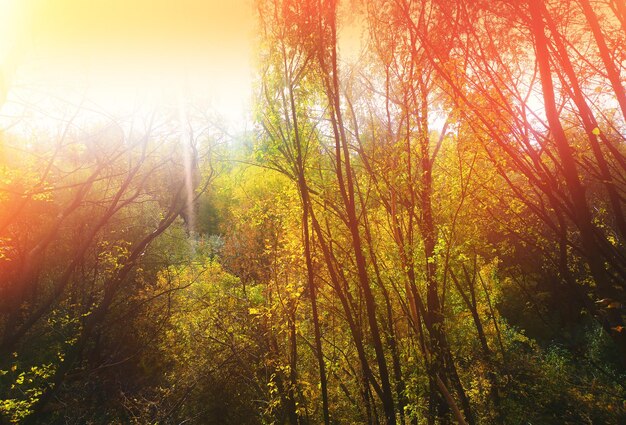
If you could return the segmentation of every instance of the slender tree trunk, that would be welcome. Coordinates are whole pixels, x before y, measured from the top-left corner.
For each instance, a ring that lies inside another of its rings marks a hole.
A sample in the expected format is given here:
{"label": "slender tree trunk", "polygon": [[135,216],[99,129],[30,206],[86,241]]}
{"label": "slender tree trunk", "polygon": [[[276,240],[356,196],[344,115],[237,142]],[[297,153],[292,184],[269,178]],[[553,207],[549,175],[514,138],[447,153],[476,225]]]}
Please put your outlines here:
{"label": "slender tree trunk", "polygon": [[337,270],[338,265],[325,238],[321,227],[315,216],[314,212],[311,208],[309,213],[314,231],[317,236],[317,240],[320,245],[331,280],[334,289],[341,303],[357,353],[363,376],[363,389],[362,393],[368,418],[371,418],[372,409],[369,396],[370,392],[370,384],[374,389],[379,398],[382,393],[380,386],[374,376],[367,360],[362,334],[354,319],[351,307],[346,295],[341,285],[341,279]]}
{"label": "slender tree trunk", "polygon": [[295,307],[291,306],[289,321],[288,325],[289,329],[289,386],[287,392],[287,407],[289,420],[292,425],[298,425],[301,421],[297,406],[297,389],[298,385],[297,366],[298,359],[296,325],[296,316]]}
{"label": "slender tree trunk", "polygon": [[[621,299],[612,286],[610,277],[605,268],[602,254],[602,247],[597,240],[597,230],[593,224],[592,217],[585,194],[585,188],[580,180],[573,153],[561,124],[557,107],[550,66],[550,56],[547,47],[548,40],[545,34],[545,26],[542,15],[542,0],[529,0],[528,4],[531,17],[531,30],[533,35],[543,94],[546,115],[559,157],[567,189],[573,205],[575,222],[580,232],[583,250],[592,275],[598,288],[598,293],[602,298]],[[610,333],[621,353],[622,360],[626,363],[626,332],[611,331]],[[621,326],[621,318],[612,316],[611,328]]]}
{"label": "slender tree trunk", "polygon": [[[560,58],[560,62],[569,80],[569,84],[571,88],[574,102],[579,110],[579,115],[583,123],[588,138],[609,199],[617,229],[623,238],[626,238],[626,222],[622,206],[622,200],[615,185],[615,181],[610,171],[609,165],[606,160],[599,143],[596,131],[598,124],[591,109],[586,102],[575,71],[569,59],[567,52],[557,28],[544,3],[543,12],[546,17],[547,23],[556,45]],[[607,147],[612,147],[611,142],[604,137]],[[618,160],[623,159],[621,153],[616,152]],[[623,90],[623,88],[618,80],[617,88]],[[616,95],[619,101],[620,95],[616,90]],[[585,4],[588,0],[580,0]],[[626,96],[623,92],[624,98],[626,104]],[[594,16],[593,11],[588,11]]]}
{"label": "slender tree trunk", "polygon": [[[621,83],[619,72],[611,58],[610,52],[600,26],[597,15],[594,12],[589,0],[579,0],[586,19],[591,29],[599,49],[600,56],[605,67],[607,75],[615,94],[624,118],[626,121],[626,91]],[[622,12],[624,9],[623,0],[617,0],[618,5],[622,1],[621,8]]]}
{"label": "slender tree trunk", "polygon": [[[376,315],[376,303],[369,281],[359,228],[359,222],[356,212],[354,189],[354,179],[347,139],[345,133],[341,110],[337,60],[336,11],[336,0],[328,0],[319,3],[326,21],[319,23],[327,25],[330,32],[330,40],[323,44],[330,54],[330,68],[327,63],[324,49],[319,56],[321,68],[327,74],[326,83],[326,94],[330,105],[330,117],[335,139],[337,181],[341,192],[347,216],[347,225],[350,232],[358,274],[358,279],[365,299],[366,313],[378,366],[382,390],[382,400],[387,424],[392,425],[396,424],[395,410],[388,369]],[[320,35],[324,34],[326,28],[321,25]]]}
{"label": "slender tree trunk", "polygon": [[328,425],[330,421],[327,386],[327,378],[322,345],[318,310],[317,305],[317,290],[315,286],[312,259],[309,224],[309,211],[312,207],[309,196],[309,193],[306,181],[304,160],[302,152],[302,144],[296,108],[295,98],[292,85],[289,84],[290,107],[292,116],[297,156],[295,167],[297,171],[297,181],[303,208],[302,225],[304,244],[304,250],[307,272],[307,283],[311,304],[315,338],[316,355],[318,362],[322,399],[324,423]]}

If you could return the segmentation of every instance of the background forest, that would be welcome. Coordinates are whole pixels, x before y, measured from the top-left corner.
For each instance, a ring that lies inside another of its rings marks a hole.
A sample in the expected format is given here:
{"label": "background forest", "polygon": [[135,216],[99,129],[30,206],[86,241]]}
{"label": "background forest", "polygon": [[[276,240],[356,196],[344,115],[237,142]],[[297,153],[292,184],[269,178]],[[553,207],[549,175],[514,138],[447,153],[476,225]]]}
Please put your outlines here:
{"label": "background forest", "polygon": [[[44,127],[29,124],[43,103],[30,102],[19,116],[4,115],[0,144],[0,423],[85,424],[626,424],[626,3],[621,0],[358,0],[256,0],[256,69],[253,126],[229,132],[187,99],[133,118],[106,115],[53,98],[63,117]],[[342,37],[357,27],[359,50],[354,60],[343,60]],[[8,82],[3,107],[17,102]]]}

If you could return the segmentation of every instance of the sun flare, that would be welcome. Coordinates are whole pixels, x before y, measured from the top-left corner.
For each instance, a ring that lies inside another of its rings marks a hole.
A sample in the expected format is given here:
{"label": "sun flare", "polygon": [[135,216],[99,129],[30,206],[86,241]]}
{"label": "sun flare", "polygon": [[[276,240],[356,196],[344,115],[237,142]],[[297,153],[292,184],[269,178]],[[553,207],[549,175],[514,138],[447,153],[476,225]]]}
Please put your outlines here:
{"label": "sun flare", "polygon": [[250,120],[252,69],[253,20],[250,1],[131,1],[28,0],[24,2],[5,0],[0,4],[3,23],[0,50],[4,83],[9,109],[13,100],[29,100],[29,95],[40,99],[44,94],[74,102],[80,101],[99,106],[105,113],[123,115],[135,110],[137,106],[153,103],[175,103],[181,91],[208,110],[227,127],[233,127]]}

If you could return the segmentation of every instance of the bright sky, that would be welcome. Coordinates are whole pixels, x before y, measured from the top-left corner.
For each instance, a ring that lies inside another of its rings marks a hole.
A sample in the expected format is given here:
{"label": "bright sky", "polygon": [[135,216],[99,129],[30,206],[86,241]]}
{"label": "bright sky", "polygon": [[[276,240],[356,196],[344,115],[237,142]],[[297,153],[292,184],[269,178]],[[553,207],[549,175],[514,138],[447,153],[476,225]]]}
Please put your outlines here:
{"label": "bright sky", "polygon": [[122,113],[146,102],[177,102],[181,94],[186,99],[200,99],[211,106],[233,126],[243,122],[250,103],[253,59],[254,13],[251,0],[0,0],[0,102],[9,88],[7,107],[15,100],[40,89],[53,96],[65,98],[80,96],[87,90],[88,101],[112,113]]}
{"label": "bright sky", "polygon": [[[24,114],[24,103],[39,112],[29,114],[28,126],[56,126],[55,121],[74,112],[60,111],[59,103],[86,104],[105,113],[127,118],[139,108],[146,112],[158,105],[179,105],[181,99],[198,106],[211,117],[222,117],[217,124],[230,131],[240,130],[251,122],[251,110],[255,56],[255,19],[254,0],[0,0],[0,120],[5,121]],[[340,50],[345,60],[352,61],[359,56],[362,27],[354,17],[357,0],[342,2],[344,25],[340,32]]]}

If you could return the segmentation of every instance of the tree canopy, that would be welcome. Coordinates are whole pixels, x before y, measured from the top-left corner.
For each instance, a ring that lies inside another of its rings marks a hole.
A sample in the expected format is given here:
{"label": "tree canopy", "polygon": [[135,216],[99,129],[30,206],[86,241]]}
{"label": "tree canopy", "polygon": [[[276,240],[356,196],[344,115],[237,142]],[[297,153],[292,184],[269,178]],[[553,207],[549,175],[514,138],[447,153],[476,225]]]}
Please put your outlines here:
{"label": "tree canopy", "polygon": [[[46,112],[47,103],[26,102],[19,117],[4,113],[0,144],[0,423],[101,424],[499,424],[622,423],[626,421],[626,11],[622,0],[528,0],[520,1],[416,0],[255,0],[255,79],[251,125],[233,131],[186,96],[133,117],[93,114],[93,107],[68,103],[50,124],[39,126],[34,116]],[[21,101],[17,79],[2,96],[5,108]]]}

